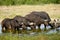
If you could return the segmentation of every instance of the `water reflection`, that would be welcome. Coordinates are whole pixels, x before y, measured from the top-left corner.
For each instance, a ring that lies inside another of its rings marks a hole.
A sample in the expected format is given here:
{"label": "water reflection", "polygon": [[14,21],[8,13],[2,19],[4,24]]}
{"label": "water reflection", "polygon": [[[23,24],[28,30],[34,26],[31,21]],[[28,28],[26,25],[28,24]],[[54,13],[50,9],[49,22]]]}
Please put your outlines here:
{"label": "water reflection", "polygon": [[31,28],[29,27],[27,27],[27,30],[31,30]]}
{"label": "water reflection", "polygon": [[50,34],[57,33],[56,29],[53,29],[47,32],[46,33],[46,34]]}
{"label": "water reflection", "polygon": [[[60,26],[59,28],[49,30],[51,28],[51,26],[46,26],[47,31],[48,30],[50,31],[45,32],[42,30],[44,30],[45,27],[44,24],[41,24],[40,28],[42,31],[42,32],[39,32],[40,33],[44,32],[42,33],[51,34],[55,33],[60,32]],[[37,32],[32,32],[28,30],[32,30],[31,29],[30,27],[27,27],[27,31],[30,35],[33,35],[37,33],[38,34]],[[0,24],[0,33],[2,33],[2,30],[1,32],[2,28]],[[38,26],[36,26],[36,31],[38,28]],[[19,29],[22,30],[22,28]],[[31,33],[29,33],[29,32],[30,32]]]}
{"label": "water reflection", "polygon": [[49,26],[46,26],[47,31],[48,30],[52,27],[48,25]]}
{"label": "water reflection", "polygon": [[44,30],[45,27],[44,24],[41,24],[40,29],[43,30]]}

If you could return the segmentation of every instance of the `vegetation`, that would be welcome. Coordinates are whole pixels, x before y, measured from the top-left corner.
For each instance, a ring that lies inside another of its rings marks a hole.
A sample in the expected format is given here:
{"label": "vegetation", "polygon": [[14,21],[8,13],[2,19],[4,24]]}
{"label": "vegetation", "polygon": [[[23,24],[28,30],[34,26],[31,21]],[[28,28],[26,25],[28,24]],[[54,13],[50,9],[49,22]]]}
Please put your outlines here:
{"label": "vegetation", "polygon": [[0,5],[23,5],[21,4],[26,5],[24,4],[29,5],[36,5],[39,4],[37,5],[42,4],[50,4],[51,3],[56,4],[60,4],[60,0],[0,0]]}
{"label": "vegetation", "polygon": [[6,35],[0,35],[0,40],[60,40],[60,34],[47,34],[49,35],[46,34],[41,34],[32,36],[34,35],[21,35],[15,34],[17,35],[8,34],[4,34]]}
{"label": "vegetation", "polygon": [[25,16],[26,15],[33,11],[44,11],[48,13],[51,18],[60,18],[60,4],[46,4],[44,5],[27,5],[15,6],[0,6],[0,20],[1,20],[8,17],[8,18],[12,18],[16,16],[17,15]]}

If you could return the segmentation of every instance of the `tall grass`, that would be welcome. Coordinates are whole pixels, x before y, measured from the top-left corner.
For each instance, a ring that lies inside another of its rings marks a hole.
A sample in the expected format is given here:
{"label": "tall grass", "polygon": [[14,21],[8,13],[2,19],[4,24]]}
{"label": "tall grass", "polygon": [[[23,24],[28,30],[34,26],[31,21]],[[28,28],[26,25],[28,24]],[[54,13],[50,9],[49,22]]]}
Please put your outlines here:
{"label": "tall grass", "polygon": [[28,35],[14,35],[10,34],[6,34],[4,35],[0,35],[0,40],[60,40],[60,34],[48,34],[50,35],[45,34],[41,34],[32,36]]}
{"label": "tall grass", "polygon": [[0,0],[0,5],[19,5],[26,4],[31,5],[42,4],[47,4],[48,2],[48,4],[52,3],[59,4],[60,2],[60,0]]}

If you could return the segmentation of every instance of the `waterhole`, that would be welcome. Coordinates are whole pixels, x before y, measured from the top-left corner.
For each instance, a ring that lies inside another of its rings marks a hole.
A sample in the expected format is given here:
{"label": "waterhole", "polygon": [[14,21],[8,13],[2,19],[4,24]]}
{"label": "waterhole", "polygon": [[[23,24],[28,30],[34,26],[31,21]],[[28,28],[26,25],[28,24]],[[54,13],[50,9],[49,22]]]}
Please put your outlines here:
{"label": "waterhole", "polygon": [[[29,27],[27,27],[27,32],[29,32],[31,33],[28,34],[32,35],[36,35],[34,34],[38,33],[36,34],[40,33],[51,34],[58,33],[56,32],[60,33],[60,27],[58,28],[49,30],[51,27],[52,26],[46,26],[46,30],[48,30],[50,31],[44,31],[46,32],[43,31],[45,28],[44,24],[41,24],[40,28],[41,30],[41,32],[37,32],[39,33],[35,32],[30,32],[30,30],[32,29]],[[1,24],[0,26],[0,34],[3,33],[2,30]],[[36,26],[36,31],[38,28],[38,26]],[[21,28],[20,28],[21,30],[23,29]]]}

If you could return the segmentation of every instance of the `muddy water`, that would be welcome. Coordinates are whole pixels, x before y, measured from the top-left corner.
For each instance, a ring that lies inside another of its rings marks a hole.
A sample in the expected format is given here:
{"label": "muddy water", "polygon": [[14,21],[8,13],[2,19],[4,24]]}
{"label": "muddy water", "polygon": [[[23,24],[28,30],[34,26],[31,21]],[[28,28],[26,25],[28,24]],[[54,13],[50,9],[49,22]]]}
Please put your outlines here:
{"label": "muddy water", "polygon": [[[40,28],[41,30],[42,31],[38,33],[40,33],[51,34],[55,33],[60,32],[60,27],[58,28],[49,30],[51,28],[50,26],[46,26],[46,30],[47,30],[49,31],[45,31],[44,33],[44,28],[45,28],[44,24],[41,24]],[[28,34],[33,35],[37,33],[38,32],[31,32]],[[30,32],[28,31],[32,29],[29,27],[27,27],[27,31]],[[0,24],[0,33],[2,33],[1,29],[2,30],[1,25]],[[36,26],[36,31],[38,28],[38,26]],[[21,27],[21,29],[22,29],[22,28]]]}

